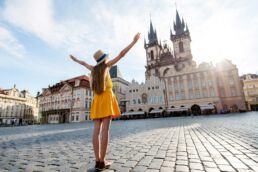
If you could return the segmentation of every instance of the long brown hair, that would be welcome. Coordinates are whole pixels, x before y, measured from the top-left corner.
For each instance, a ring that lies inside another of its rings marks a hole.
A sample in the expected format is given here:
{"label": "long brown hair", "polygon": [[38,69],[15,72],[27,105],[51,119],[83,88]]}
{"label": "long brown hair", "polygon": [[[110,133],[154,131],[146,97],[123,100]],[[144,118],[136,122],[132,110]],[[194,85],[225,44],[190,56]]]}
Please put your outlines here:
{"label": "long brown hair", "polygon": [[94,67],[91,73],[92,77],[92,89],[95,93],[100,94],[105,91],[105,73],[107,66],[107,65],[104,60],[104,62],[101,63],[95,66]]}

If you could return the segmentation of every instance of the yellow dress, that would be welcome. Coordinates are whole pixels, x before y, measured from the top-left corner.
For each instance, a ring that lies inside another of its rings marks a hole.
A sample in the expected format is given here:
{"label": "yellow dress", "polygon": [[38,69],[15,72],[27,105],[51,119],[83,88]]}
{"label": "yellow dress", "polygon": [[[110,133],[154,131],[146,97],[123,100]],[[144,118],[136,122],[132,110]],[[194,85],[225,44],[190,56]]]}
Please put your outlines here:
{"label": "yellow dress", "polygon": [[103,118],[105,117],[112,116],[112,118],[116,118],[120,116],[121,115],[117,100],[112,90],[113,85],[112,82],[109,72],[108,73],[106,76],[106,88],[104,92],[100,94],[96,94],[95,92],[94,96],[93,101],[91,106],[90,117],[92,120],[95,119]]}

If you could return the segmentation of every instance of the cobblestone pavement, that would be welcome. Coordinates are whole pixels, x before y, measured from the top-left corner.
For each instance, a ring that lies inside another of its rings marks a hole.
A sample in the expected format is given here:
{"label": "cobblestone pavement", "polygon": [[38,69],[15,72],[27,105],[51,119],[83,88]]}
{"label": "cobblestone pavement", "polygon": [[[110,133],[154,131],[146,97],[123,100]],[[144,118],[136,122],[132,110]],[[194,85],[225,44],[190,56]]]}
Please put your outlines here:
{"label": "cobblestone pavement", "polygon": [[[132,171],[140,171],[153,172],[160,171],[165,172],[180,171],[184,172],[189,171],[195,172],[200,171],[214,172],[221,171],[258,171],[258,113],[253,112],[251,113],[235,114],[189,117],[163,118],[120,121],[112,121],[110,133],[110,143],[108,148],[107,159],[114,162],[108,171],[119,171],[123,172]],[[93,168],[94,164],[94,156],[91,143],[92,130],[93,126],[93,122],[85,122],[83,123],[16,127],[0,128],[0,171],[86,171]]]}

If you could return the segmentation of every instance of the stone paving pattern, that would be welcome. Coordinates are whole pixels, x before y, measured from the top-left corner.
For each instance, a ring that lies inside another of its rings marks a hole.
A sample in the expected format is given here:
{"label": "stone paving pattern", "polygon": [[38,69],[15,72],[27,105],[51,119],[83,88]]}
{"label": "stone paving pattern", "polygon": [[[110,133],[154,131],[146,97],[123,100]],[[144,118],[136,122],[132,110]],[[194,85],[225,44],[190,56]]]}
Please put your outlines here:
{"label": "stone paving pattern", "polygon": [[[228,171],[251,172],[258,171],[258,112],[251,112],[250,113],[219,115],[187,117],[161,118],[120,121],[112,121],[110,133],[110,143],[108,148],[107,159],[114,162],[106,172],[118,171],[125,172],[129,171],[136,172],[170,172],[174,171],[183,172],[200,172],[204,171],[211,172]],[[88,171],[93,168],[95,160],[91,142],[93,123],[89,120],[88,122],[73,124],[62,124],[0,128],[0,171],[60,171],[64,172],[68,171]]]}

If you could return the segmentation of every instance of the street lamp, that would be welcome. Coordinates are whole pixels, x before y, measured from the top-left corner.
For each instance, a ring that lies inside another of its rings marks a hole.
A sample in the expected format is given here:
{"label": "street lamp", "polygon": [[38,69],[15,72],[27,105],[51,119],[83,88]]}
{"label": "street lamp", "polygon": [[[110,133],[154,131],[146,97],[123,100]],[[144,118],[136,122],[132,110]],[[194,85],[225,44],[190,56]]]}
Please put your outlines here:
{"label": "street lamp", "polygon": [[165,90],[163,90],[165,102],[165,108],[167,111],[168,107],[168,100],[167,91],[166,80],[164,79],[168,78],[164,76],[167,74],[167,73],[169,69],[170,68],[166,68],[163,73],[163,76],[159,78],[163,79],[164,84],[165,88]]}

